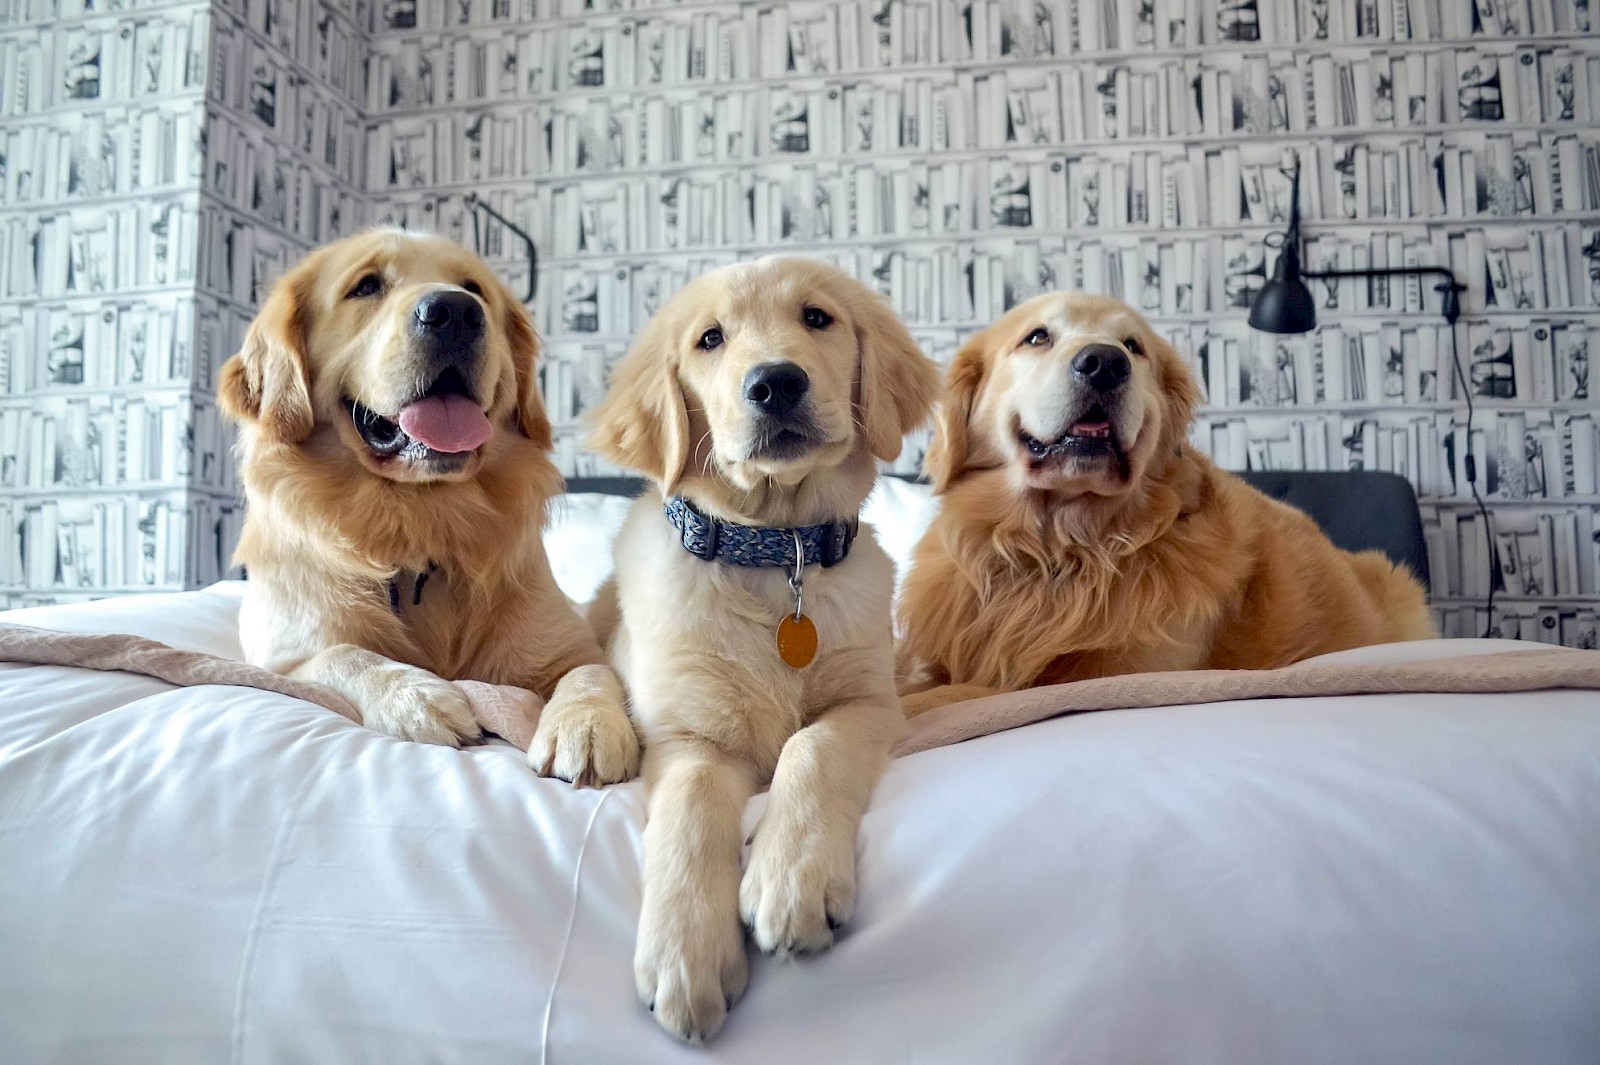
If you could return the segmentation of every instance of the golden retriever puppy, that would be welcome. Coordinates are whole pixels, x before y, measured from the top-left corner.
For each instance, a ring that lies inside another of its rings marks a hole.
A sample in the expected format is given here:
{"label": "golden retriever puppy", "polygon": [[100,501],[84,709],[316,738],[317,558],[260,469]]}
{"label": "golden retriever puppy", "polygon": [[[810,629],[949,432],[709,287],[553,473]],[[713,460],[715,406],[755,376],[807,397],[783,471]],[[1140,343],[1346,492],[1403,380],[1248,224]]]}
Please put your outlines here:
{"label": "golden retriever puppy", "polygon": [[1422,590],[1410,575],[1374,550],[1355,555],[1335,548],[1308,517],[1220,470],[1186,441],[1199,392],[1183,360],[1131,308],[1111,298],[1056,292],[1029,300],[969,341],[953,361],[927,469],[943,505],[915,552],[899,608],[903,690],[908,715],[964,698],[1113,674],[1204,668],[1272,668],[1341,648],[1433,636]]}
{"label": "golden retriever puppy", "polygon": [[547,498],[561,491],[562,480],[548,457],[552,430],[536,389],[537,340],[525,310],[477,257],[443,238],[383,229],[347,239],[314,252],[278,282],[237,354],[223,367],[218,401],[241,425],[239,457],[249,508],[236,559],[249,575],[240,621],[244,652],[256,665],[334,687],[359,707],[368,726],[400,738],[453,746],[480,732],[453,678],[523,686],[548,699],[530,755],[537,770],[573,781],[617,782],[636,773],[639,747],[617,682],[594,635],[554,582],[541,539]]}
{"label": "golden retriever puppy", "polygon": [[[656,313],[618,367],[591,440],[602,455],[652,478],[660,489],[636,501],[616,542],[616,576],[590,616],[605,636],[645,741],[643,775],[649,792],[642,909],[634,962],[637,992],[666,1030],[689,1041],[712,1036],[745,987],[747,969],[740,915],[761,950],[785,955],[824,950],[853,911],[857,830],[866,804],[904,722],[894,687],[891,623],[893,566],[868,529],[858,529],[858,512],[875,483],[876,460],[896,457],[905,434],[926,419],[937,388],[937,371],[883,302],[844,273],[816,262],[779,258],[721,268],[692,282]],[[741,879],[741,816],[748,797],[770,781],[771,795]]]}

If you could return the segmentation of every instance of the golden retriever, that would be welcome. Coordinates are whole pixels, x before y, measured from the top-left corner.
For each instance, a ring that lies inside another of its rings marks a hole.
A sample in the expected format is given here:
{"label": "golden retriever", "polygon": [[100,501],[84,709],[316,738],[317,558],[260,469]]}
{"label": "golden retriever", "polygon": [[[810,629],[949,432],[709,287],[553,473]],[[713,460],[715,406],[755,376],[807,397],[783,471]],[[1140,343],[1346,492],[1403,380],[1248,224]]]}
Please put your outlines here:
{"label": "golden retriever", "polygon": [[278,282],[238,352],[222,369],[218,402],[240,425],[239,458],[249,507],[236,557],[249,575],[240,621],[244,652],[255,665],[334,687],[359,707],[368,726],[399,738],[451,745],[474,739],[480,731],[453,678],[527,687],[549,700],[529,754],[537,770],[576,782],[622,780],[637,772],[638,740],[625,712],[623,694],[592,631],[560,593],[540,540],[546,502],[563,484],[548,456],[552,430],[536,389],[537,336],[524,309],[476,256],[440,237],[381,229],[316,250]]}
{"label": "golden retriever", "polygon": [[1182,359],[1131,308],[1111,298],[1056,292],[1031,299],[970,340],[954,359],[926,468],[943,505],[916,549],[900,604],[902,690],[908,715],[964,698],[1107,675],[1200,668],[1271,668],[1347,647],[1433,636],[1422,590],[1410,574],[1373,550],[1354,555],[1335,548],[1308,517],[1220,470],[1186,441],[1199,391]]}
{"label": "golden retriever", "polygon": [[[875,479],[876,460],[896,457],[905,434],[926,419],[938,387],[937,371],[884,303],[846,274],[817,262],[779,258],[721,268],[690,283],[653,317],[616,370],[609,395],[598,411],[592,443],[603,456],[652,478],[660,489],[636,501],[617,540],[615,582],[598,597],[590,618],[606,637],[645,741],[643,774],[648,790],[643,900],[634,964],[637,992],[666,1030],[691,1042],[711,1037],[745,987],[747,967],[740,915],[760,950],[787,955],[824,950],[854,909],[856,836],[864,808],[904,722],[895,691],[891,624],[893,565],[867,528],[848,540]],[[814,660],[782,657],[775,633],[800,611],[817,636]],[[748,797],[770,781],[771,796],[741,879],[741,816]],[[683,530],[721,522],[718,540],[690,542]],[[741,555],[739,544],[764,536],[770,551],[764,556]],[[797,538],[806,558],[797,594],[792,585]]]}

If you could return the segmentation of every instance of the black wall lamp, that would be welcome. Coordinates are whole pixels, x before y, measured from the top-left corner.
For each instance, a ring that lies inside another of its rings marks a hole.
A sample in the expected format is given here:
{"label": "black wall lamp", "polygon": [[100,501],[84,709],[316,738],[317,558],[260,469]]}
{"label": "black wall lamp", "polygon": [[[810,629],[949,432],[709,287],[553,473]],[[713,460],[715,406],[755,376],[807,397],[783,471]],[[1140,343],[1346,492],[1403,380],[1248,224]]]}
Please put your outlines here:
{"label": "black wall lamp", "polygon": [[1270,234],[1265,243],[1281,250],[1272,275],[1252,300],[1247,323],[1256,330],[1276,334],[1304,334],[1316,328],[1315,300],[1303,279],[1368,278],[1399,276],[1430,276],[1443,278],[1434,288],[1442,295],[1442,314],[1450,328],[1453,371],[1466,406],[1466,442],[1463,463],[1467,483],[1482,520],[1490,568],[1486,604],[1487,622],[1484,637],[1495,635],[1494,606],[1495,582],[1499,574],[1489,513],[1478,491],[1476,464],[1472,449],[1474,422],[1473,394],[1460,362],[1456,325],[1460,315],[1460,294],[1467,289],[1448,268],[1436,266],[1400,267],[1318,271],[1304,271],[1301,266],[1299,193],[1300,165],[1298,154],[1289,148],[1279,171],[1291,180],[1290,220],[1287,232]]}
{"label": "black wall lamp", "polygon": [[1300,213],[1298,199],[1300,179],[1300,165],[1298,154],[1290,150],[1285,153],[1285,165],[1279,169],[1291,182],[1290,225],[1286,233],[1270,235],[1266,244],[1282,248],[1273,275],[1254,297],[1248,318],[1251,328],[1277,334],[1298,334],[1311,331],[1316,325],[1314,300],[1303,279],[1354,278],[1371,278],[1395,276],[1435,276],[1445,279],[1434,287],[1443,297],[1442,312],[1446,322],[1453,326],[1460,316],[1459,296],[1466,289],[1448,268],[1433,266],[1317,271],[1302,270],[1300,251]]}

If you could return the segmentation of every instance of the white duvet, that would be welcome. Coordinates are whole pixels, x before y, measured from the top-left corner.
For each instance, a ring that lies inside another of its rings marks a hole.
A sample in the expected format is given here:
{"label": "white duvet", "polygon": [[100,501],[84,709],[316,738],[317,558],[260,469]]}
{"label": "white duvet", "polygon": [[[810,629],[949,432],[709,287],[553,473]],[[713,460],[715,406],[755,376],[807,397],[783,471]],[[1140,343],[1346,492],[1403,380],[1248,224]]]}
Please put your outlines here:
{"label": "white duvet", "polygon": [[[858,915],[831,954],[792,963],[756,959],[747,996],[709,1049],[675,1045],[634,999],[630,957],[639,902],[641,786],[586,791],[535,777],[503,743],[460,752],[392,740],[289,697],[238,688],[175,689],[152,679],[61,668],[0,665],[0,1061],[109,1063],[604,1062],[1585,1063],[1600,1061],[1600,694],[1564,691],[1511,696],[1380,696],[1247,702],[1081,715],[901,759],[880,785],[861,831]],[[237,585],[207,591],[13,613],[4,620],[77,631],[127,631],[190,648],[236,654]],[[1406,648],[1420,657],[1462,649],[1443,641]]]}

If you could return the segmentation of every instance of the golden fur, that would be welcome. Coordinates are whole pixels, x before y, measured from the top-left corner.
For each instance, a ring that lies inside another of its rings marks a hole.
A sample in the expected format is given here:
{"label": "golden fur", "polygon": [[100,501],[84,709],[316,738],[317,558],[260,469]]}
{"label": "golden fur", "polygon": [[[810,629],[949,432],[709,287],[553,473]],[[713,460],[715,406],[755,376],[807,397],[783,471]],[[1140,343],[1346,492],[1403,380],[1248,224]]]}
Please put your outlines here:
{"label": "golden fur", "polygon": [[[818,658],[799,670],[777,657],[774,629],[795,607],[786,569],[746,568],[689,555],[662,511],[663,497],[681,494],[703,511],[746,526],[789,527],[855,517],[872,488],[877,460],[896,457],[903,435],[925,419],[938,386],[937,373],[884,303],[837,269],[802,260],[772,259],[717,270],[694,281],[656,313],[616,371],[609,395],[597,414],[593,444],[606,458],[649,475],[660,488],[636,502],[616,542],[616,582],[599,597],[590,618],[605,636],[645,740],[643,772],[649,791],[642,912],[635,955],[636,990],[663,1027],[683,1039],[700,1040],[714,1033],[744,988],[747,973],[740,916],[761,950],[788,954],[826,949],[854,905],[856,836],[861,815],[903,721],[894,687],[891,621],[893,565],[865,526],[843,562],[804,570],[804,608],[819,632]],[[747,373],[783,361],[805,370],[811,388],[796,413],[811,441],[801,451],[769,452],[770,426],[744,396]],[[749,795],[770,781],[772,795],[740,879],[741,815]],[[713,328],[721,335],[709,351],[701,342]]]}
{"label": "golden fur", "polygon": [[[1100,676],[1157,670],[1275,667],[1347,647],[1433,636],[1421,587],[1377,551],[1352,554],[1336,549],[1305,514],[1259,493],[1197,452],[1185,439],[1200,394],[1184,362],[1137,314],[1117,300],[1057,292],[1023,303],[965,345],[949,369],[946,396],[926,465],[943,505],[916,550],[900,603],[902,690],[908,715],[963,698]],[[1113,458],[1034,461],[1022,434],[1055,440],[1094,399],[1069,367],[1074,357],[1089,344],[1110,344],[1130,355],[1132,372],[1108,418],[1120,447]]]}
{"label": "golden fur", "polygon": [[[540,539],[547,499],[561,490],[562,480],[547,455],[552,433],[535,385],[536,338],[526,311],[478,258],[440,237],[376,230],[318,249],[280,280],[220,379],[219,404],[241,424],[239,457],[249,505],[237,556],[250,576],[240,624],[247,659],[260,666],[333,685],[358,705],[370,726],[400,737],[454,745],[479,732],[460,693],[445,680],[465,678],[526,687],[551,700],[531,752],[537,768],[571,779],[623,779],[636,770],[637,742],[596,638],[558,590]],[[464,376],[494,429],[487,442],[446,469],[400,455],[379,456],[356,433],[348,400],[391,416],[428,386],[429,357],[414,335],[413,311],[423,294],[474,289],[487,322]],[[380,278],[381,291],[357,299],[351,286]],[[391,607],[391,581],[402,593]]]}

